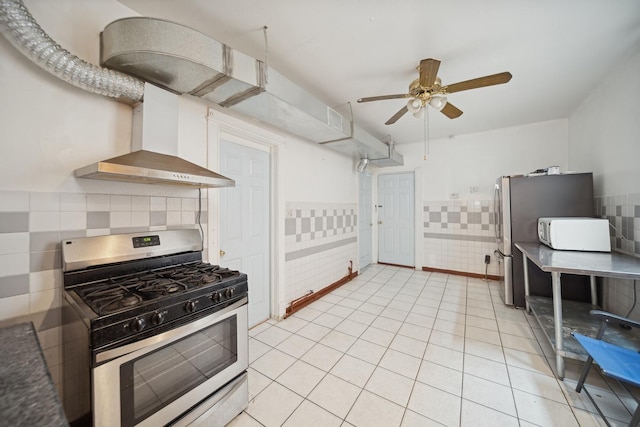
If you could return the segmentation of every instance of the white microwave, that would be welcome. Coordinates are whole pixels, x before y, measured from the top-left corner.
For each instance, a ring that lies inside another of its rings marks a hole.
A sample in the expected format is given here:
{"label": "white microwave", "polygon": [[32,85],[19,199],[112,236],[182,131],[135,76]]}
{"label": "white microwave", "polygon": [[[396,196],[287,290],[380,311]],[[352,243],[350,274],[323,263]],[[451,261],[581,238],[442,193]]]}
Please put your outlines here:
{"label": "white microwave", "polygon": [[560,217],[548,218],[538,218],[538,236],[540,241],[553,249],[562,250],[590,251],[611,252],[611,247],[609,229],[609,223],[607,219],[602,219],[582,217]]}

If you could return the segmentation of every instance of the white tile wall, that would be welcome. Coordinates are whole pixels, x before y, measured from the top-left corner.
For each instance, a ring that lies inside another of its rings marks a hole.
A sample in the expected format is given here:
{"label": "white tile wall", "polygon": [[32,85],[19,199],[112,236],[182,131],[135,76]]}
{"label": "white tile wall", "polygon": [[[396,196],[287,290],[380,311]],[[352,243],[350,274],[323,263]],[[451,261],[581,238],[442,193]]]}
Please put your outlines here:
{"label": "white tile wall", "polygon": [[87,197],[87,211],[91,212],[108,211],[110,210],[110,198],[108,195],[94,194],[88,194]]}
{"label": "white tile wall", "polygon": [[[493,256],[495,243],[493,242],[494,226],[490,209],[491,204],[489,200],[456,200],[454,201],[428,201],[424,203],[423,221],[425,225],[423,231],[427,235],[424,239],[424,265],[428,267],[465,273],[497,275],[500,268]],[[431,222],[429,214],[433,212],[440,213],[440,221]],[[490,255],[491,259],[488,268],[484,262],[485,255]]]}
{"label": "white tile wall", "polygon": [[37,232],[38,231],[55,231],[59,230],[60,226],[60,211],[32,211],[29,215],[29,230]]}
{"label": "white tile wall", "polygon": [[167,199],[163,197],[150,197],[150,210],[153,211],[163,211],[167,210]]}
{"label": "white tile wall", "polygon": [[19,295],[0,299],[0,321],[4,321],[10,319],[18,317],[23,316],[28,313],[29,307],[29,293],[24,295]]}
{"label": "white tile wall", "polygon": [[145,196],[134,196],[132,197],[131,206],[131,210],[135,212],[148,212],[149,210],[150,205],[150,201],[149,197]]}
{"label": "white tile wall", "polygon": [[28,252],[29,248],[29,233],[25,232],[19,233],[0,233],[0,255],[15,253],[21,253]]}
{"label": "white tile wall", "polygon": [[[314,232],[313,238],[310,233],[288,233],[285,237],[285,255],[303,250],[308,252],[307,256],[286,261],[285,265],[286,297],[287,303],[304,295],[311,291],[316,292],[346,276],[352,260],[354,272],[358,270],[357,261],[357,244],[355,240],[357,227],[357,219],[347,231],[339,229],[337,234],[333,235],[333,229],[329,230],[324,238],[322,231]],[[302,218],[310,218],[312,209],[317,217],[322,217],[323,230],[327,228],[327,219],[322,215],[334,216],[334,210],[338,210],[338,215],[351,215],[352,211],[357,212],[355,204],[316,204],[288,202],[287,206],[288,218],[295,218],[298,210]],[[311,218],[314,223],[311,230],[315,230],[315,218]],[[353,242],[343,243],[353,238]]]}
{"label": "white tile wall", "polygon": [[[5,224],[0,233],[0,278],[5,279],[5,286],[24,284],[28,279],[28,287],[5,292],[6,297],[0,297],[0,324],[4,325],[29,320],[33,322],[50,371],[58,390],[62,393],[63,383],[73,388],[74,380],[62,377],[62,333],[60,308],[63,304],[61,265],[51,269],[38,270],[51,267],[46,263],[32,262],[43,257],[48,261],[60,258],[60,242],[65,234],[84,236],[105,235],[116,232],[121,228],[136,227],[149,230],[165,230],[172,227],[196,227],[196,210],[199,205],[197,198],[189,197],[172,197],[168,203],[168,197],[155,197],[128,195],[49,193],[14,191],[0,191],[0,213],[10,213],[11,218],[18,218],[15,223]],[[87,212],[103,212],[109,217],[108,228],[87,229]],[[166,224],[149,227],[150,211],[166,211],[167,206],[171,207]],[[19,218],[28,218],[28,231],[10,228],[24,228],[26,223]],[[205,224],[208,216],[204,211],[200,220]],[[35,240],[38,244],[36,249],[30,247]],[[201,206],[208,206],[205,199]]]}
{"label": "white tile wall", "polygon": [[0,191],[0,212],[24,212],[29,211],[29,192],[22,192]]}
{"label": "white tile wall", "polygon": [[64,212],[87,212],[87,197],[85,194],[81,194],[63,193],[60,198],[61,206],[60,210]]}
{"label": "white tile wall", "polygon": [[[596,216],[608,219],[611,226],[616,228],[611,228],[611,245],[613,250],[637,257],[640,257],[640,193],[595,197]],[[640,285],[632,280],[614,279],[603,279],[603,305],[605,309],[619,315],[628,316],[636,320],[640,319],[640,305],[633,302],[640,299]]]}
{"label": "white tile wall", "polygon": [[60,193],[29,193],[30,199],[30,203],[29,210],[32,212],[41,212],[54,211],[56,212],[60,210]]}
{"label": "white tile wall", "polygon": [[11,253],[13,254],[1,255],[0,258],[0,277],[6,277],[24,274],[29,274],[29,253]]}

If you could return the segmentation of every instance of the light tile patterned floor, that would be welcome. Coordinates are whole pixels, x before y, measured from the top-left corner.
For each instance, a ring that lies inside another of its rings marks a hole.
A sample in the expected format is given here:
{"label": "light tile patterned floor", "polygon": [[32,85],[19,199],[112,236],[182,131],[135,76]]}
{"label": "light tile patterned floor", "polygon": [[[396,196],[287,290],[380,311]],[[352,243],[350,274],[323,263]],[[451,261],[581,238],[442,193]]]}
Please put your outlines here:
{"label": "light tile patterned floor", "polygon": [[[270,320],[250,330],[249,407],[230,423],[230,427],[261,426],[311,427],[316,426],[394,427],[425,426],[604,426],[585,396],[574,391],[581,364],[567,362],[566,379],[560,382],[553,376],[551,351],[533,317],[501,303],[496,282],[373,264],[363,271],[357,278],[282,321]],[[630,396],[619,398],[599,374],[593,370],[587,383],[599,386],[593,390],[615,426],[627,425],[635,404]]]}

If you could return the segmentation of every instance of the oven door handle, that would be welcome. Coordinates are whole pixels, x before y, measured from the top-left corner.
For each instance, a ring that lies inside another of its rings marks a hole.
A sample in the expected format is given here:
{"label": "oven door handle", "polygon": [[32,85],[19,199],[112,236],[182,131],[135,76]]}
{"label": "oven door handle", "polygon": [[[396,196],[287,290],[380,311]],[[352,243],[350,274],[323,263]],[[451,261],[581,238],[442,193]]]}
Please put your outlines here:
{"label": "oven door handle", "polygon": [[248,303],[248,296],[241,299],[228,306],[223,309],[190,323],[148,338],[123,346],[97,353],[95,357],[95,364],[101,364],[113,359],[124,356],[128,354],[144,348],[152,349],[159,345],[163,345],[170,341],[197,331],[207,326],[211,321],[222,317],[226,314]]}

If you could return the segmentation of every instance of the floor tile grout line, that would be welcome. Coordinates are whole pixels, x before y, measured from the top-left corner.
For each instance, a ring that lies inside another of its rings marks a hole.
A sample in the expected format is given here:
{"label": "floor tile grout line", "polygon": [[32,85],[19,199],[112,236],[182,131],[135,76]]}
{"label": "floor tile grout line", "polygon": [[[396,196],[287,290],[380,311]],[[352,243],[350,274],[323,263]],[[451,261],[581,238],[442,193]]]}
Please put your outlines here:
{"label": "floor tile grout line", "polygon": [[[519,424],[521,424],[520,412],[518,408],[516,397],[514,391],[511,371],[509,369],[508,359],[505,350],[504,343],[502,335],[498,332],[498,337],[500,341],[500,345],[503,359],[505,364],[505,368],[509,385],[509,389],[512,400],[516,418]],[[492,296],[492,310],[497,323],[498,330],[500,330],[500,326],[498,322],[498,317],[496,311],[496,302]],[[498,297],[498,303],[501,303],[500,297]]]}
{"label": "floor tile grout line", "polygon": [[[308,395],[309,396],[328,375],[331,374],[331,369],[333,369],[339,362],[339,361],[343,359],[345,355],[347,355],[348,350],[354,345],[352,344],[348,349],[343,352],[342,351],[342,356],[335,362],[329,370],[330,371],[326,371],[322,378],[311,390],[306,396],[302,396],[293,390],[290,389],[277,381],[278,378],[283,375],[286,370],[281,373],[274,379],[272,379],[268,377],[271,381],[271,382],[275,382],[279,385],[283,387],[297,395],[302,397],[303,400],[301,402],[287,418],[287,419],[291,417],[291,416],[302,404],[305,400],[309,400],[307,397]],[[367,380],[367,381],[363,387],[360,387],[354,384],[353,385],[361,389],[346,415],[343,419],[343,421],[346,421],[346,418],[352,409],[356,402],[359,397],[365,389],[366,385],[370,379],[371,375],[373,375],[373,371],[372,373]],[[297,360],[295,361],[301,361],[304,363],[308,363],[301,359],[305,354],[309,352],[313,346],[299,357],[295,359]],[[377,395],[377,396],[397,405],[396,403],[389,400],[382,396],[380,396],[376,394],[369,391],[371,393]],[[315,341],[315,344],[321,344],[320,342],[328,333],[327,333],[319,340]],[[259,396],[268,386],[251,399],[253,400]],[[264,344],[274,349],[278,350],[275,345],[275,347],[261,341]],[[325,410],[340,418],[337,414],[333,413],[327,409],[323,408]],[[310,403],[311,402],[321,407],[321,406],[314,402],[310,400]],[[347,382],[349,382],[339,377],[335,377]],[[312,323],[314,319],[313,319],[308,323]],[[379,363],[374,366],[379,367]],[[283,423],[283,424],[286,423],[286,419]],[[334,350],[341,351],[341,350],[334,349]],[[284,354],[288,354],[290,357],[291,355],[287,353]],[[273,326],[271,327],[276,326],[278,325],[272,325]],[[331,329],[335,331],[335,328]],[[382,367],[380,368],[387,369],[383,367]],[[258,339],[256,338],[254,337],[254,339]],[[389,347],[387,347],[388,351]],[[316,318],[319,317],[318,315]],[[295,334],[295,331],[294,333],[291,334]],[[265,374],[260,373],[263,375]],[[293,361],[292,366],[294,362]]]}
{"label": "floor tile grout line", "polygon": [[[385,352],[375,365],[374,371],[369,375],[366,381],[362,387],[356,385],[356,387],[360,388],[358,395],[347,413],[346,417],[341,419],[346,422],[346,418],[353,409],[353,407],[366,388],[365,388],[370,380],[372,375],[376,368],[388,369],[380,366],[380,362],[384,356],[391,348],[393,341],[397,336],[401,336],[409,338],[416,339],[414,337],[400,333],[403,325],[407,324],[411,324],[406,321],[409,314],[410,314],[417,304],[417,301],[423,293],[425,289],[427,289],[429,280],[427,278],[421,285],[422,290],[419,294],[411,293],[403,293],[402,291],[410,282],[412,276],[408,276],[401,284],[394,284],[394,290],[393,297],[387,301],[387,303],[383,306],[383,309],[389,306],[389,304],[395,300],[404,302],[408,302],[401,299],[397,299],[397,296],[401,295],[409,295],[413,298],[413,302],[408,310],[401,310],[406,313],[400,323],[400,325],[396,331],[392,333],[393,337],[390,342],[385,348]],[[358,340],[361,339],[362,335],[366,329],[357,336],[351,333],[346,333],[336,329],[337,326],[341,324],[346,320],[351,320],[349,317],[356,311],[366,302],[368,302],[371,297],[377,293],[375,292],[372,294],[368,294],[370,297],[363,301],[359,300],[360,304],[356,307],[350,306],[341,306],[352,309],[351,313],[344,317],[340,316],[341,318],[340,322],[336,324],[333,328],[328,328],[332,331],[335,330],[355,338],[355,341],[352,342],[346,350],[337,350],[342,353],[339,359],[332,366],[329,370],[325,372],[320,382],[327,376],[330,372],[344,357],[347,353]],[[431,342],[432,336],[435,329],[432,327],[430,327],[424,351],[422,353],[422,357],[420,361],[420,364],[417,375],[412,379],[413,383],[411,391],[408,396],[411,396],[415,387],[415,383],[418,382],[418,375],[423,364],[425,360],[424,357],[427,349],[430,344],[437,345]],[[496,295],[491,290],[488,285],[486,286],[489,287],[489,291],[488,295],[491,300],[494,316],[496,323],[498,323],[498,316],[496,312],[495,301]],[[468,302],[471,298],[468,298],[470,287],[468,281],[465,286],[465,293],[467,297],[465,303],[465,321],[464,325],[466,330],[468,320],[466,316],[468,316],[467,308]],[[505,348],[503,344],[503,337],[498,325],[498,335],[500,340],[502,351],[502,355],[506,366],[510,366],[506,362]],[[341,300],[347,298],[352,294],[365,286],[369,281],[360,284],[357,288],[351,289],[349,294],[345,296],[341,296]],[[354,322],[359,323],[367,328],[371,327],[372,323],[377,319],[381,317],[386,318],[386,317],[381,315],[381,312],[374,316],[376,317],[368,324],[359,322],[356,320],[352,320]],[[444,282],[445,286],[442,288],[442,292],[441,297],[439,302],[438,311],[436,311],[436,316],[441,307],[442,302],[445,295],[446,286],[447,282]],[[258,341],[269,347],[271,349],[275,348],[287,339],[290,339],[288,337],[279,343],[274,347],[268,344],[264,343],[258,339],[255,340]],[[371,393],[389,402],[397,405],[398,404],[384,397],[378,395],[372,391],[368,390]],[[289,336],[296,335],[300,328],[294,331],[283,329],[285,328],[279,328],[291,334]],[[510,386],[513,396],[513,391],[514,389],[512,385],[511,373],[507,370]],[[408,403],[404,407],[402,418],[403,420],[406,416],[408,410],[409,411]],[[382,283],[374,282],[376,285],[376,290],[380,290],[386,284]],[[466,340],[467,338],[465,333],[463,344],[463,355],[466,354]],[[533,334],[533,338],[538,346],[540,346],[539,339],[538,335]],[[302,397],[302,401],[294,411],[288,416],[290,417],[305,400],[309,400],[305,397]],[[504,334],[520,338],[530,339],[529,338],[511,334],[504,332]],[[575,412],[574,408],[582,410],[583,409],[576,407],[572,407],[569,403],[568,405],[574,414],[575,417]],[[542,357],[545,359],[547,366],[549,362],[543,350]],[[317,340],[312,340],[315,342],[311,348],[320,342],[324,337]],[[464,380],[464,357],[463,359],[462,371],[463,375],[463,382]],[[465,400],[461,392],[461,411],[462,411],[462,401]],[[354,356],[350,356],[367,363],[371,363]],[[299,357],[295,357],[296,361],[301,359],[306,352]],[[314,322],[318,316],[315,318],[307,322],[307,324]],[[531,324],[527,318],[527,326],[531,329]],[[550,399],[545,399],[553,402],[563,404],[561,403]],[[391,280],[395,274],[391,275],[387,281]],[[459,288],[460,284],[456,282],[455,287]],[[278,380],[273,380],[269,378],[270,383]],[[307,396],[311,394],[315,388],[307,394]],[[332,306],[338,305],[337,303],[333,303]],[[497,411],[495,408],[487,408]],[[433,319],[435,323],[437,317]],[[271,324],[271,326],[276,326],[276,324]],[[461,412],[459,419],[460,421],[462,412]],[[255,399],[258,395],[254,396],[254,400]],[[531,395],[537,396],[535,393]],[[311,401],[315,405],[319,405]],[[368,313],[363,311],[363,313],[372,314]],[[514,397],[514,404],[515,402],[515,395]],[[408,353],[401,352],[400,352],[404,354]],[[502,320],[508,320],[507,318]],[[285,354],[291,355],[285,352]],[[565,400],[567,397],[565,394]],[[326,310],[321,312],[326,312]],[[364,341],[371,342],[366,340]],[[380,345],[375,343],[373,344]],[[342,380],[347,381],[345,380],[341,378]],[[504,413],[499,411],[497,412]],[[419,340],[423,342],[425,341]],[[281,373],[278,377],[280,377]],[[526,393],[526,391],[522,391]],[[280,383],[277,384],[281,385]],[[517,412],[517,405],[516,410]]]}

